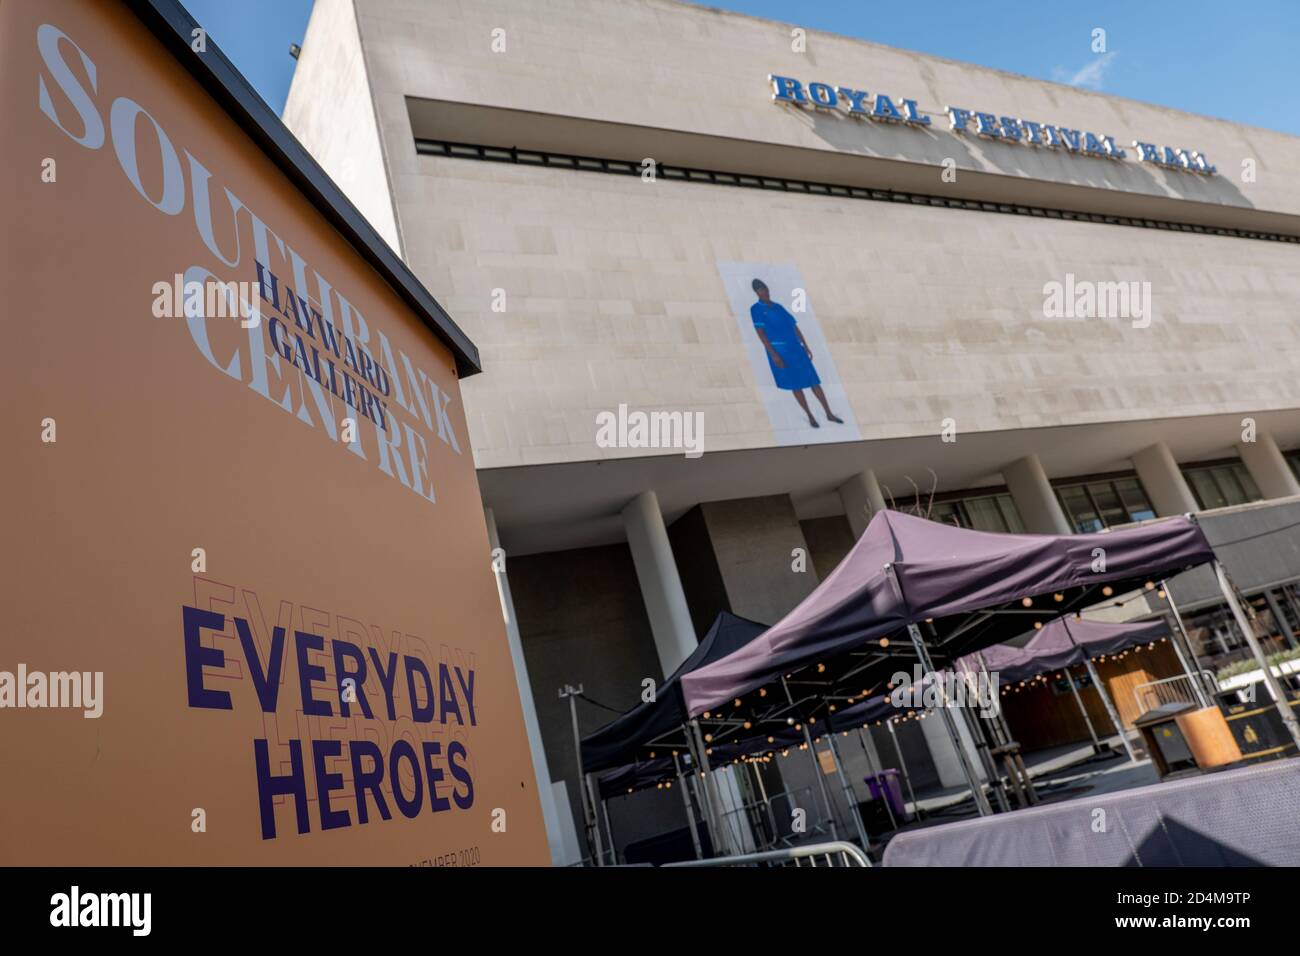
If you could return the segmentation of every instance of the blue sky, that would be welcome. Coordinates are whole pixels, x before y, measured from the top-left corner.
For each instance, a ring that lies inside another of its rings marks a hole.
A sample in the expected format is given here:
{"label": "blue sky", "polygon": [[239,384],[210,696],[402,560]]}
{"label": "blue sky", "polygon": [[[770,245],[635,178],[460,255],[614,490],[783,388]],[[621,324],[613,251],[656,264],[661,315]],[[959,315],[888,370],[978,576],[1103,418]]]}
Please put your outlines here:
{"label": "blue sky", "polygon": [[[862,0],[713,0],[712,6],[954,59],[1300,135],[1300,0],[1248,0],[1235,4],[1197,0],[928,0],[924,2],[867,3]],[[302,40],[313,0],[181,0],[273,108],[281,110],[294,67],[288,45]],[[1107,53],[1099,56],[1091,51],[1093,29],[1105,29]]]}

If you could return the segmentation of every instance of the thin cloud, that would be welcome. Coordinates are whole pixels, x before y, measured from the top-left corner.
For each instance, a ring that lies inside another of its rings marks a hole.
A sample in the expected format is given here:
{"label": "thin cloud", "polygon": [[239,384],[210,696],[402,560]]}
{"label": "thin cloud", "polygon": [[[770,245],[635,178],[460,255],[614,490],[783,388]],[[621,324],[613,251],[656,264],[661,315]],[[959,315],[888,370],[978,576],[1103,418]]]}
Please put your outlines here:
{"label": "thin cloud", "polygon": [[1056,81],[1072,86],[1085,88],[1097,91],[1102,89],[1106,72],[1118,54],[1114,52],[1107,52],[1092,59],[1081,68],[1072,73],[1067,69],[1058,66],[1053,72]]}

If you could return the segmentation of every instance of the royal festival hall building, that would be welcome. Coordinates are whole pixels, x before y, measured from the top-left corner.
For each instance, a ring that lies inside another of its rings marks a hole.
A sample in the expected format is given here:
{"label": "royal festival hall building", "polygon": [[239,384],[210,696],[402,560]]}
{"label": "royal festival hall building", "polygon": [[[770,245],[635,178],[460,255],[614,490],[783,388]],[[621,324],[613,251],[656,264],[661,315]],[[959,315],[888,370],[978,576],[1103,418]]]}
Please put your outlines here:
{"label": "royal festival hall building", "polygon": [[[890,507],[981,530],[1075,533],[1195,511],[1255,617],[1268,650],[1296,647],[1300,609],[1300,138],[779,23],[663,0],[316,0],[284,116],[288,125],[480,348],[484,372],[463,383],[470,443],[498,553],[538,772],[554,800],[548,810],[555,858],[572,858],[580,813],[570,705],[557,691],[582,685],[578,716],[584,735],[640,700],[644,682],[672,672],[722,610],[771,625],[809,594],[847,552],[873,512]],[[1228,669],[1247,652],[1206,570],[1171,584],[1202,669]],[[1060,687],[1044,687],[1031,700],[1007,700],[1006,717],[1026,748],[1084,740],[1087,729]],[[913,783],[921,790],[958,782],[956,760],[937,720],[897,728]],[[609,802],[613,830],[628,843],[682,823],[681,803],[652,791]],[[1133,688],[1178,672],[1172,652],[1154,651],[1107,662],[1100,670],[1127,722],[1138,714]],[[1151,591],[1090,612],[1108,620],[1165,615],[1169,605]],[[807,762],[784,762],[785,785],[807,785]],[[892,746],[876,735],[877,758],[891,766]]]}

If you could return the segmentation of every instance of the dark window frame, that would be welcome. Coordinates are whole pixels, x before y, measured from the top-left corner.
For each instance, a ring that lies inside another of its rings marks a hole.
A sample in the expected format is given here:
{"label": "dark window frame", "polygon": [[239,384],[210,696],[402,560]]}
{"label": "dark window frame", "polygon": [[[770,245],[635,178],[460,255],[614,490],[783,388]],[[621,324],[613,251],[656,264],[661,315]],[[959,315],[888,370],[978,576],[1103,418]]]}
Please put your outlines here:
{"label": "dark window frame", "polygon": [[[1053,480],[1051,484],[1060,506],[1077,533],[1083,533],[1087,530],[1079,527],[1061,492],[1065,490],[1077,488],[1083,492],[1102,529],[1132,524],[1150,518],[1135,518],[1132,511],[1117,487],[1117,482],[1124,480],[1134,481],[1147,505],[1152,518],[1157,516],[1150,496],[1136,471],[1121,471],[1117,472],[1098,473]],[[1129,520],[1119,524],[1111,524],[1106,521],[1103,510],[1090,486],[1103,483],[1109,483],[1111,492],[1124,510]]]}
{"label": "dark window frame", "polygon": [[[1217,459],[1180,464],[1179,469],[1198,504],[1201,510],[1212,510],[1219,507],[1233,507],[1265,500],[1248,468],[1239,457],[1228,457]],[[1203,472],[1214,484],[1221,497],[1227,502],[1228,496],[1223,493],[1224,489],[1212,470],[1225,467],[1239,470],[1249,481],[1249,487],[1242,483],[1242,490],[1245,495],[1245,501],[1229,502],[1225,505],[1206,505],[1191,476],[1192,472]],[[1249,488],[1254,488],[1257,497],[1249,497]]]}

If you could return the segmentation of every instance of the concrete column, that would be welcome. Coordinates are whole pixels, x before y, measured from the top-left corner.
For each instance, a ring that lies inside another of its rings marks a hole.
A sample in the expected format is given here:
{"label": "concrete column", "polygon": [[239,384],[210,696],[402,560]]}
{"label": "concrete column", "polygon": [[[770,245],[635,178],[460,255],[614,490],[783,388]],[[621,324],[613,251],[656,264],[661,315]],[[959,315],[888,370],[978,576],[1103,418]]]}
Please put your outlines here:
{"label": "concrete column", "polygon": [[1201,511],[1201,506],[1196,504],[1196,497],[1174,458],[1174,454],[1164,442],[1158,441],[1154,445],[1146,447],[1134,456],[1134,466],[1157,514],[1164,518],[1170,518],[1174,515],[1186,515],[1188,511]]}
{"label": "concrete column", "polygon": [[1278,498],[1300,495],[1300,485],[1271,434],[1259,431],[1254,442],[1241,442],[1236,445],[1241,459],[1265,498]]}
{"label": "concrete column", "polygon": [[1167,445],[1161,441],[1142,450],[1132,457],[1134,466],[1150,500],[1158,515],[1162,517],[1174,516],[1200,510],[1198,503]]}
{"label": "concrete column", "polygon": [[853,476],[837,490],[855,538],[860,538],[868,525],[870,518],[887,507],[878,481],[872,470],[868,469]]}
{"label": "concrete column", "polygon": [[655,492],[651,490],[638,495],[624,507],[622,514],[629,545],[663,673],[669,676],[692,653],[698,644],[682,585]]}
{"label": "concrete column", "polygon": [[548,842],[553,864],[559,866],[567,864],[564,837],[555,800],[535,705],[522,647],[522,642],[508,580],[505,554],[501,547],[493,509],[485,506],[484,514],[506,632],[518,688],[526,733],[532,759]]}
{"label": "concrete column", "polygon": [[1003,476],[1027,530],[1033,533],[1052,534],[1073,534],[1074,528],[1062,509],[1037,456],[1031,454],[1002,468]]}

